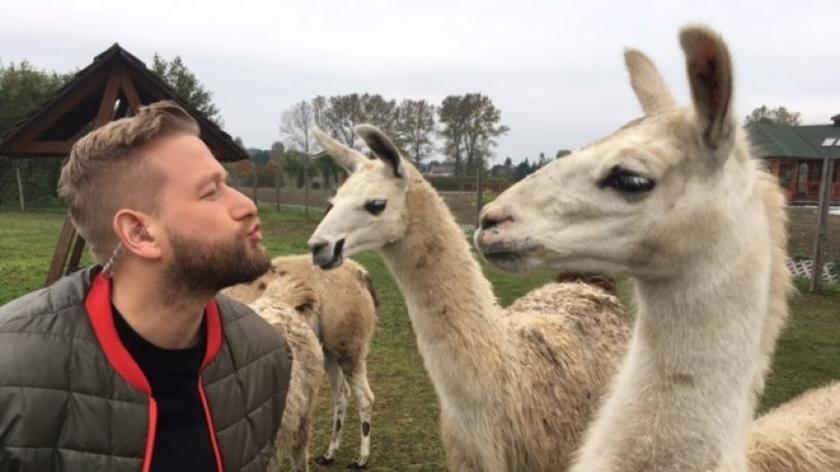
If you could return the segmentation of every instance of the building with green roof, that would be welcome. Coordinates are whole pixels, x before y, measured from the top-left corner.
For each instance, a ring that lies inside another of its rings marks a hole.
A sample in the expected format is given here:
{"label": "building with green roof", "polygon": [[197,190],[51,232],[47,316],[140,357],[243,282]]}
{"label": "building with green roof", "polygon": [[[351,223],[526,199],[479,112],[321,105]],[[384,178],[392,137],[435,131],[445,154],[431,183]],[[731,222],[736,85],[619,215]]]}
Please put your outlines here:
{"label": "building with green roof", "polygon": [[[755,154],[768,161],[769,167],[779,180],[785,191],[789,201],[794,204],[813,204],[819,200],[819,188],[822,176],[822,160],[827,157],[840,162],[840,113],[831,118],[832,124],[819,125],[791,126],[778,124],[768,121],[751,122],[746,127],[753,144]],[[840,205],[840,163],[835,162],[831,196],[832,203]]]}

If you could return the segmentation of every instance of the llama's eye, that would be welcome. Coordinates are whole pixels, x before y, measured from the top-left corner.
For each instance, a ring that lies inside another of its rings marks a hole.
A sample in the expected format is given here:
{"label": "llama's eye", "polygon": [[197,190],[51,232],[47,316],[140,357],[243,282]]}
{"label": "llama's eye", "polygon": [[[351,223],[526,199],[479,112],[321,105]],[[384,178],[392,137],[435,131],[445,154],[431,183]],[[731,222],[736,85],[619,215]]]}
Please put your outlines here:
{"label": "llama's eye", "polygon": [[640,175],[634,172],[616,165],[611,171],[605,179],[599,184],[603,187],[608,187],[623,193],[630,194],[642,194],[650,191],[655,187],[655,183],[652,179]]}
{"label": "llama's eye", "polygon": [[388,200],[378,199],[375,200],[370,200],[366,202],[364,206],[365,210],[374,215],[380,214],[385,208]]}
{"label": "llama's eye", "polygon": [[326,215],[333,207],[333,205],[330,201],[327,206],[325,210],[324,215]]}

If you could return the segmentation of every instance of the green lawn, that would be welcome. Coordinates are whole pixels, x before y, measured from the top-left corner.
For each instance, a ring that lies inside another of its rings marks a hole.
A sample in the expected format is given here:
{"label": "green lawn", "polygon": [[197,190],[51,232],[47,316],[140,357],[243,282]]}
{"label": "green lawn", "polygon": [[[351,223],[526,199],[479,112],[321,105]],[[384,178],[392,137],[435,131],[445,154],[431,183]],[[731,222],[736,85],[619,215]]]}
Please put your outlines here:
{"label": "green lawn", "polygon": [[[379,320],[369,359],[370,382],[377,399],[374,413],[370,471],[436,471],[445,470],[443,452],[437,433],[437,410],[435,394],[422,365],[402,297],[378,254],[369,252],[354,257],[372,273],[382,302]],[[778,404],[807,389],[840,377],[840,290],[834,289],[820,295],[799,293],[792,300],[792,318],[779,343],[773,374],[769,381],[762,409]],[[0,305],[42,285],[63,218],[60,212],[28,213],[0,212]],[[277,213],[267,207],[262,214],[266,245],[274,256],[306,252],[306,240],[316,225],[316,221],[306,221],[300,212]],[[485,266],[485,271],[502,303],[506,304],[551,278],[546,273],[517,278]],[[316,428],[313,456],[323,452],[328,442],[331,405],[328,389],[325,382],[316,416]],[[339,470],[354,460],[358,444],[358,425],[353,408],[348,413],[348,424],[351,428],[345,430],[344,443],[333,468]],[[622,299],[632,307],[630,284],[623,282],[619,284]],[[314,464],[312,470],[327,470]]]}

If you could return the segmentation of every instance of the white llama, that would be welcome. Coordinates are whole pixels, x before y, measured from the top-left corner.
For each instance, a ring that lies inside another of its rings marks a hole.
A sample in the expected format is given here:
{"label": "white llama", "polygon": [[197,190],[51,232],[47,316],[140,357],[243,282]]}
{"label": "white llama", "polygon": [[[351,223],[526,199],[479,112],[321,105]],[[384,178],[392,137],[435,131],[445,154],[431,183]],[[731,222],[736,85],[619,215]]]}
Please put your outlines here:
{"label": "white llama", "polygon": [[[369,461],[373,403],[376,399],[368,383],[366,361],[375,326],[378,301],[371,277],[362,266],[351,260],[339,270],[325,272],[313,265],[309,256],[285,256],[273,258],[269,272],[254,281],[226,289],[225,294],[245,304],[260,297],[268,301],[292,305],[321,343],[323,350],[323,365],[326,370],[333,397],[334,407],[331,438],[327,452],[314,460],[320,465],[332,464],[340,444],[350,393],[352,393],[359,411],[360,425],[360,447],[358,459],[349,465],[350,469],[364,469]],[[273,284],[277,285],[274,291],[266,291]]]}
{"label": "white llama", "polygon": [[[404,295],[420,353],[435,388],[441,408],[441,430],[451,470],[493,472],[555,472],[566,468],[607,382],[617,370],[629,336],[628,319],[618,299],[600,288],[581,283],[553,284],[529,295],[515,310],[506,312],[499,306],[459,226],[440,197],[378,129],[362,125],[356,130],[379,159],[373,160],[317,131],[315,135],[325,150],[351,173],[331,201],[331,207],[309,241],[315,262],[326,269],[336,267],[350,254],[378,248]],[[550,312],[534,312],[535,307],[548,308]],[[575,313],[563,308],[575,306]]]}
{"label": "white llama", "polygon": [[[840,400],[828,400],[832,389],[815,392],[813,398],[801,398],[757,421],[778,431],[779,420],[787,413],[798,417],[800,434],[810,428],[822,429],[811,437],[782,438],[751,429],[757,397],[761,394],[776,339],[785,320],[790,277],[785,265],[786,230],[785,201],[776,182],[750,154],[749,146],[733,114],[732,66],[727,48],[718,35],[702,27],[682,29],[680,41],[686,57],[693,107],[678,109],[652,62],[636,50],[625,53],[632,85],[646,114],[608,137],[553,163],[507,190],[483,211],[475,243],[489,261],[515,271],[542,266],[561,270],[627,273],[635,280],[639,310],[628,354],[571,470],[583,472],[690,471],[737,471],[754,470],[838,470],[838,433],[825,434],[824,427],[840,424]],[[806,413],[817,405],[832,405],[822,420]],[[819,457],[813,461],[796,462],[797,455]],[[793,441],[806,442],[796,453]],[[769,468],[786,462],[790,468]]]}

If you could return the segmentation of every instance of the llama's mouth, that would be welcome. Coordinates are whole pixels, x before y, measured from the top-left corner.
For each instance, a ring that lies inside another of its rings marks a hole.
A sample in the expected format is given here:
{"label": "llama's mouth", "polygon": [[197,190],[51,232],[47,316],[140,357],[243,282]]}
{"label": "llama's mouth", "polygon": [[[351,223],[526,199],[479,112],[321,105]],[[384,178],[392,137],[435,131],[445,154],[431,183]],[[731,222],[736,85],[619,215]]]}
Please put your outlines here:
{"label": "llama's mouth", "polygon": [[324,270],[330,270],[339,267],[344,261],[343,251],[345,239],[341,239],[332,246],[327,243],[316,243],[311,245],[312,251],[313,263]]}
{"label": "llama's mouth", "polygon": [[523,272],[529,270],[531,265],[528,256],[524,253],[520,251],[496,251],[494,252],[486,252],[482,253],[484,258],[490,263],[504,270],[511,272]]}

